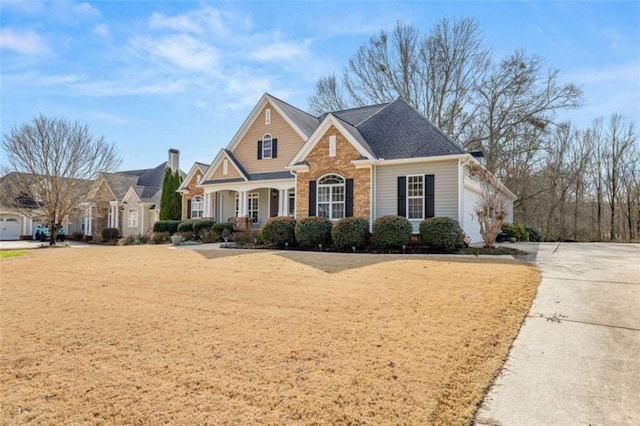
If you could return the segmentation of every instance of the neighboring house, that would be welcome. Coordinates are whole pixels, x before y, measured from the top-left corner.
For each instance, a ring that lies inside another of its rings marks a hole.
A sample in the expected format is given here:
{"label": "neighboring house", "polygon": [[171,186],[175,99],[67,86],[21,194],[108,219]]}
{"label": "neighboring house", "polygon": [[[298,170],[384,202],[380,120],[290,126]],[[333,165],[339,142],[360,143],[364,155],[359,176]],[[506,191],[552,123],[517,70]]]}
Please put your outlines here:
{"label": "neighboring house", "polygon": [[195,219],[204,217],[204,192],[203,188],[198,186],[201,182],[203,177],[209,169],[210,165],[204,163],[196,162],[188,173],[184,179],[182,184],[178,190],[182,195],[182,220]]}
{"label": "neighboring house", "polygon": [[[265,93],[226,148],[221,150],[208,168],[194,166],[179,191],[183,193],[183,219],[193,215],[194,196],[202,200],[202,217],[222,221],[233,220],[241,227],[260,228],[269,217],[289,215],[298,218],[321,216],[336,220],[350,215],[366,218],[372,225],[376,218],[386,215],[402,215],[410,220],[416,233],[420,222],[429,217],[446,216],[456,219],[467,234],[475,241],[480,241],[479,226],[474,210],[481,191],[481,185],[467,166],[478,161],[402,99],[390,103],[337,111],[315,117]],[[511,211],[516,196],[499,183],[497,189],[507,201]],[[198,184],[197,176],[201,171],[204,175]]]}
{"label": "neighboring house", "polygon": [[[21,190],[21,186],[34,179],[34,175],[12,172],[0,178],[0,240],[29,240],[35,238],[38,225],[49,226],[43,218],[42,202],[34,199]],[[67,236],[81,229],[77,228],[78,219],[75,215],[64,217],[60,222]],[[81,197],[91,184],[91,181],[75,179],[76,192],[74,197]]]}
{"label": "neighboring house", "polygon": [[[117,228],[122,236],[131,236],[146,235],[151,233],[153,225],[159,218],[160,204],[163,180],[168,167],[174,172],[179,169],[179,150],[169,149],[168,160],[153,168],[112,173],[101,173],[95,181],[87,197],[88,201],[84,204],[85,212],[80,226],[87,236],[95,239],[99,239],[104,228]],[[180,171],[180,175],[184,178],[184,173]]]}

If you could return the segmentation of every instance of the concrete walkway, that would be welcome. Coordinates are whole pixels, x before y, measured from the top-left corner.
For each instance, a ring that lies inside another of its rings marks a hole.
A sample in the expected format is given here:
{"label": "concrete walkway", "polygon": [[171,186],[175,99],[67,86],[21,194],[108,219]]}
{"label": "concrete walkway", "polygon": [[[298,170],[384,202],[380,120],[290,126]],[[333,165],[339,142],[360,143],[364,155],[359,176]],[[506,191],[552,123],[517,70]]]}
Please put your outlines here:
{"label": "concrete walkway", "polygon": [[509,357],[501,373],[487,395],[476,417],[476,425],[640,425],[640,245],[592,243],[586,244],[559,244],[545,243],[539,245],[536,262],[542,272],[542,281],[530,312],[510,352]]}

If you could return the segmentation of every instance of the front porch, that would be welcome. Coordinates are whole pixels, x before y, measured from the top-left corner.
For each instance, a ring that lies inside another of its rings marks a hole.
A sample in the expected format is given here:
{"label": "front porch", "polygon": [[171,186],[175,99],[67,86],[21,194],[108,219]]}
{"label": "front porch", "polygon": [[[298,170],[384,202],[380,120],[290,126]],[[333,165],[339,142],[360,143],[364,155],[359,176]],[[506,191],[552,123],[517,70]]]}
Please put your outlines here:
{"label": "front porch", "polygon": [[[202,204],[202,213],[201,217],[211,219],[217,222],[226,222],[233,221],[238,229],[260,229],[269,217],[284,216],[295,216],[295,193],[294,182],[289,183],[264,187],[249,187],[205,188]],[[192,218],[197,217],[199,213],[194,208],[198,208],[197,204],[191,199]]]}

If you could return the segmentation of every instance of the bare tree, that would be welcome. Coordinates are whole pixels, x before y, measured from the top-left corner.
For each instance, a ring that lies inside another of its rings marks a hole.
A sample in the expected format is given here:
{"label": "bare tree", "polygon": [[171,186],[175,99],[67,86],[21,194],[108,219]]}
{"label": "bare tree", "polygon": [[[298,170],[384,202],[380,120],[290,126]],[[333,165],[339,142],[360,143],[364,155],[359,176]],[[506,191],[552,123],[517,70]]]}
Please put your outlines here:
{"label": "bare tree", "polygon": [[490,54],[482,45],[482,38],[475,19],[464,18],[452,22],[446,19],[440,20],[426,36],[412,26],[398,23],[390,35],[385,30],[370,39],[349,61],[342,78],[345,97],[335,76],[324,77],[316,84],[316,94],[309,99],[311,110],[318,114],[347,107],[389,102],[402,97],[455,139],[472,123],[473,113],[467,110],[474,86],[489,66]]}
{"label": "bare tree", "polygon": [[41,115],[33,119],[31,123],[13,127],[11,131],[3,136],[2,147],[6,154],[6,162],[5,173],[11,173],[12,184],[4,186],[6,193],[2,195],[13,203],[14,207],[33,219],[49,225],[51,244],[55,244],[58,231],[58,225],[78,211],[86,196],[90,180],[95,179],[98,173],[115,169],[120,161],[116,154],[114,146],[107,143],[103,137],[97,138],[91,135],[87,126],[77,122],[71,123],[63,119],[49,118]]}
{"label": "bare tree", "polygon": [[609,152],[602,166],[605,174],[605,187],[610,209],[610,240],[616,240],[616,202],[619,198],[621,186],[620,177],[624,173],[625,163],[625,158],[635,144],[637,139],[634,122],[627,122],[620,114],[611,114],[607,129],[606,140],[609,147]]}
{"label": "bare tree", "polygon": [[502,225],[509,214],[507,200],[504,195],[498,189],[499,185],[496,178],[483,167],[478,164],[470,164],[468,167],[473,174],[478,176],[481,188],[480,196],[474,208],[477,216],[480,228],[480,233],[484,242],[484,246],[489,248],[494,247],[497,236],[501,230]]}

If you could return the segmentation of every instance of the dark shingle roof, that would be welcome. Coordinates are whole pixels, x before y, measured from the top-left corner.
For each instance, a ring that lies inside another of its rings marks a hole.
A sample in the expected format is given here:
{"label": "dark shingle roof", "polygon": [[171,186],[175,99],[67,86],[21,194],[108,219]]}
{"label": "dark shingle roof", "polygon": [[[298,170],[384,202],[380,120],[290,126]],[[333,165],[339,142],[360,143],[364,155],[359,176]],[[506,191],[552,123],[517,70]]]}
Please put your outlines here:
{"label": "dark shingle roof", "polygon": [[284,179],[289,179],[289,178],[293,179],[293,175],[288,171],[284,171],[282,172],[259,173],[249,175],[249,180],[253,181],[254,180],[263,180]]}
{"label": "dark shingle roof", "polygon": [[338,117],[342,120],[354,126],[357,126],[374,115],[388,105],[388,103],[384,103],[382,104],[372,105],[368,106],[360,107],[344,110],[332,112],[330,113]]}
{"label": "dark shingle roof", "polygon": [[287,115],[306,136],[308,138],[315,131],[320,121],[315,117],[271,95],[269,95],[272,101],[277,104],[280,109]]}
{"label": "dark shingle roof", "polygon": [[358,131],[367,142],[378,158],[393,159],[424,157],[462,154],[466,152],[463,148],[448,137],[439,129],[405,101],[398,99],[377,112],[374,116],[357,126]]}
{"label": "dark shingle roof", "polygon": [[242,173],[243,175],[248,177],[249,174],[246,170],[230,150],[224,149],[223,150],[223,151],[232,161]]}

